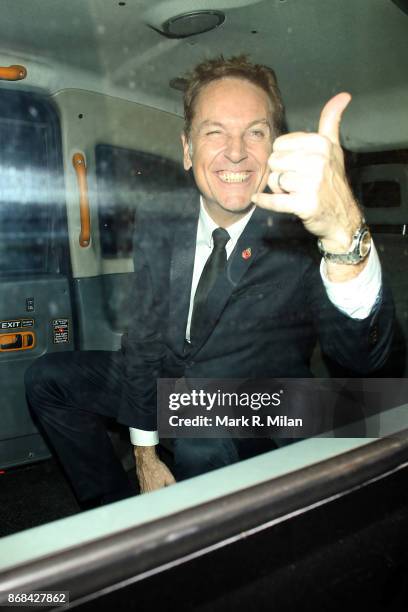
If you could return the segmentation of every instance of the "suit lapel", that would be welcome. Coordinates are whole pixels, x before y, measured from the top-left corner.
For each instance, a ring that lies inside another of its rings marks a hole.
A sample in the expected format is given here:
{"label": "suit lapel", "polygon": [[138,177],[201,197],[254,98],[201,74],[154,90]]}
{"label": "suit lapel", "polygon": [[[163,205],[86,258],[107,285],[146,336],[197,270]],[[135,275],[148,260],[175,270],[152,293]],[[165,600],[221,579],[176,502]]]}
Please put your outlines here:
{"label": "suit lapel", "polygon": [[193,353],[197,352],[206,340],[220,316],[234,290],[238,285],[241,279],[256,259],[262,247],[263,240],[262,239],[266,231],[269,217],[265,212],[257,208],[254,212],[250,220],[245,228],[228,260],[226,268],[217,280],[208,298],[207,306],[208,308],[208,324],[193,349]]}
{"label": "suit lapel", "polygon": [[189,309],[191,288],[195,255],[197,226],[199,211],[198,199],[195,195],[196,202],[191,202],[184,215],[175,224],[170,269],[169,332],[172,345],[179,354],[183,355],[186,328]]}

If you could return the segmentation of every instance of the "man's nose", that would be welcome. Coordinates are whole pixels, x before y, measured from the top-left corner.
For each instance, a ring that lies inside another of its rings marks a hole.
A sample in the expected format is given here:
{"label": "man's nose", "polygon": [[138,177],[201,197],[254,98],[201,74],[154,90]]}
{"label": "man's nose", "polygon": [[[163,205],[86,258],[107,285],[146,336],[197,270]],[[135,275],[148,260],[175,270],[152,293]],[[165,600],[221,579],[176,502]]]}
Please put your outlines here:
{"label": "man's nose", "polygon": [[238,135],[234,136],[230,135],[227,141],[227,145],[225,151],[225,155],[231,162],[238,163],[243,160],[247,157],[247,153],[244,138]]}

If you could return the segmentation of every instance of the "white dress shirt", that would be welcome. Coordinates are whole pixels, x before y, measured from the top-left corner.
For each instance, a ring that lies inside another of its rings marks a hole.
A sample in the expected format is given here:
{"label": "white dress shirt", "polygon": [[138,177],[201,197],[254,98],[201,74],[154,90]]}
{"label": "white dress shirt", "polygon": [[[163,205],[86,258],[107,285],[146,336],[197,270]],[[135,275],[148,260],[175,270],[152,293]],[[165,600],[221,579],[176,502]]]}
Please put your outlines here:
{"label": "white dress shirt", "polygon": [[[327,277],[324,259],[322,259],[320,267],[320,274],[328,296],[332,303],[345,314],[356,319],[365,319],[370,313],[381,290],[381,268],[377,252],[372,242],[367,264],[360,274],[352,279],[344,282],[332,282]],[[206,262],[212,251],[213,247],[212,233],[218,226],[208,214],[201,198],[199,219],[197,228],[195,256],[188,317],[186,331],[186,339],[190,340],[190,329],[194,298],[200,277]],[[230,238],[226,245],[227,260],[256,208],[254,207],[250,212],[227,228]],[[157,431],[147,431],[129,427],[131,443],[137,446],[152,446],[158,444],[159,440]]]}

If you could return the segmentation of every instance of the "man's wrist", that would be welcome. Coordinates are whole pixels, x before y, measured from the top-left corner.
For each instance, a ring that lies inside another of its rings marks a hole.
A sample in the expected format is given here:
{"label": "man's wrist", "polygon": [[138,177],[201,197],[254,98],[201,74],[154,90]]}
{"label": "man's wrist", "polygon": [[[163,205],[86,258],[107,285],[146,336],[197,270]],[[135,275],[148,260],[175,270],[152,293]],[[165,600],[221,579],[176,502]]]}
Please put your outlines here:
{"label": "man's wrist", "polygon": [[157,459],[156,448],[155,446],[134,446],[133,448],[135,457],[138,463],[150,462],[151,461]]}
{"label": "man's wrist", "polygon": [[345,264],[333,263],[328,261],[324,261],[327,279],[331,282],[338,283],[343,283],[352,280],[360,275],[367,265],[368,261],[368,257],[357,264],[351,265]]}
{"label": "man's wrist", "polygon": [[341,254],[346,254],[351,248],[355,234],[365,223],[364,217],[359,213],[353,217],[348,223],[347,227],[337,228],[335,233],[331,236],[321,237],[320,243],[324,250],[330,253]]}
{"label": "man's wrist", "polygon": [[[324,258],[327,264],[335,264],[341,266],[364,267],[361,264],[366,260],[371,248],[371,243],[372,243],[370,231],[363,217],[359,227],[357,228],[352,236],[351,242],[347,250],[340,251],[339,243],[334,243],[333,250],[329,251],[326,248],[323,244],[322,240],[318,239],[318,247],[321,254]],[[345,240],[343,244],[347,241]]]}
{"label": "man's wrist", "polygon": [[[334,279],[327,269],[327,262],[322,260],[320,266],[320,273],[327,294],[331,302],[341,311],[345,314],[353,318],[360,319],[366,318],[370,313],[380,293],[382,280],[381,266],[375,246],[373,241],[368,257],[361,264],[365,268],[361,270],[360,265],[350,266],[344,266],[334,265],[336,276]],[[344,274],[356,272],[355,278],[340,278],[339,276],[342,270]]]}

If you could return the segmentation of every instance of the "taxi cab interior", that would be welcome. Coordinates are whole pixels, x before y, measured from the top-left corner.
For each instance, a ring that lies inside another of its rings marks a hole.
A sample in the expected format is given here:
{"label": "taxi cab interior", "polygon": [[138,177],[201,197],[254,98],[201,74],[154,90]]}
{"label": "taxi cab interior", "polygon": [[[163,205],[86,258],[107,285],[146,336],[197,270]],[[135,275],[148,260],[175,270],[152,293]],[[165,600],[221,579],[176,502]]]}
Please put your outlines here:
{"label": "taxi cab interior", "polygon": [[[156,0],[40,0],[3,0],[0,28],[0,508],[0,604],[9,590],[70,590],[71,605],[91,610],[103,604],[124,608],[130,601],[170,609],[268,609],[273,600],[281,610],[291,610],[305,602],[321,609],[341,609],[352,600],[369,602],[373,609],[401,610],[408,597],[401,578],[408,567],[407,553],[401,543],[408,530],[405,478],[408,453],[408,420],[404,404],[365,421],[365,437],[352,437],[341,429],[331,438],[309,439],[162,490],[82,513],[49,444],[33,420],[25,399],[24,373],[34,360],[47,353],[78,350],[117,350],[129,319],[128,292],[134,276],[132,257],[135,202],[152,207],[165,194],[194,189],[193,180],[183,170],[181,145],[183,75],[204,57],[244,54],[275,69],[286,106],[288,130],[315,131],[322,105],[338,91],[349,91],[353,98],[342,125],[342,141],[350,181],[372,232],[385,275],[392,289],[396,310],[396,330],[391,357],[375,377],[399,380],[407,377],[408,307],[408,63],[408,3],[404,0]],[[112,441],[138,491],[127,431],[111,423]],[[354,376],[327,363],[316,346],[312,369],[316,377]],[[172,460],[166,444],[162,445],[162,457]]]}

